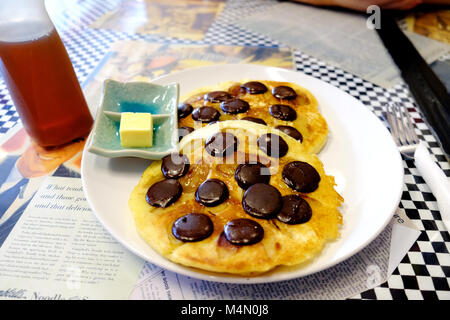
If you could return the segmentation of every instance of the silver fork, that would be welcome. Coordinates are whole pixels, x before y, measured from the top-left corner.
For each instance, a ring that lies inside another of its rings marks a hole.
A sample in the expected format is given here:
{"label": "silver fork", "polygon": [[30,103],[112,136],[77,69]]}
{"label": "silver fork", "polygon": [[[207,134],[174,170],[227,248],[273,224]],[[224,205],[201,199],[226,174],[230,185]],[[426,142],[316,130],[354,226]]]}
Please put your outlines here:
{"label": "silver fork", "polygon": [[391,132],[400,152],[409,159],[414,159],[416,166],[435,197],[436,198],[442,219],[448,231],[450,231],[450,180],[446,177],[444,173],[431,157],[424,143],[417,137],[411,117],[406,108],[402,108],[397,104],[387,105],[386,113]]}

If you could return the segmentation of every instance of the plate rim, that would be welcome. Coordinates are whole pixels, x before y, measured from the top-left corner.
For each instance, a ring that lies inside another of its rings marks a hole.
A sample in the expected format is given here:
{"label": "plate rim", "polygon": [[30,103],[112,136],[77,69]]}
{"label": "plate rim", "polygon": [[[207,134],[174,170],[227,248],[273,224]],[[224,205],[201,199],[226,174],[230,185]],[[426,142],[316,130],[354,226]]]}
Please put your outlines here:
{"label": "plate rim", "polygon": [[[277,278],[271,278],[264,277],[264,273],[253,277],[234,275],[229,275],[221,273],[213,274],[209,272],[177,264],[160,255],[169,265],[162,266],[156,262],[148,260],[147,257],[125,241],[116,237],[115,233],[111,231],[109,226],[105,223],[100,215],[96,212],[87,192],[85,192],[87,200],[97,218],[105,229],[120,243],[130,251],[142,259],[169,271],[201,280],[226,283],[243,284],[253,284],[279,282],[309,276],[330,268],[348,259],[362,250],[374,240],[384,230],[391,220],[400,202],[403,190],[404,173],[401,155],[395,146],[398,170],[398,182],[396,200],[392,202],[392,207],[389,215],[386,215],[386,219],[379,229],[358,246],[358,248],[322,266],[304,274],[294,275],[291,272]],[[385,130],[390,135],[388,129],[374,113],[365,106],[362,102],[341,89],[329,83],[304,73],[300,71],[276,67],[253,64],[215,64],[213,65],[201,66],[178,71],[163,75],[152,80],[151,83],[162,81],[166,78],[192,72],[218,68],[256,68],[262,71],[272,70],[278,72],[299,75],[310,81],[316,82],[326,87],[330,87],[344,95],[362,108],[368,117],[375,121],[376,125]],[[85,162],[86,157],[84,156],[87,151],[85,146],[81,164],[81,177],[83,190],[86,190],[86,182],[84,178]],[[393,147],[396,145],[391,138]],[[182,271],[176,269],[181,267]],[[172,267],[173,263],[177,267]]]}

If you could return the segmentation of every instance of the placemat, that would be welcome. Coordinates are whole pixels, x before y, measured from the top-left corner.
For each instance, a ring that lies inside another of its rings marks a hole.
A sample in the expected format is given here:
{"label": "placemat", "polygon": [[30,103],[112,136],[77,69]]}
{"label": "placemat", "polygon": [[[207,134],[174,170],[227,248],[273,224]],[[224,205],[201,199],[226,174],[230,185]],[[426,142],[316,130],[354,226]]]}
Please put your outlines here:
{"label": "placemat", "polygon": [[[403,159],[405,174],[405,182],[400,206],[422,232],[417,242],[413,246],[388,281],[380,286],[357,295],[353,299],[450,299],[450,236],[442,222],[435,199],[414,165],[413,161]],[[224,9],[206,33],[202,41],[187,40],[154,35],[131,34],[102,29],[93,29],[88,26],[104,14],[120,4],[119,0],[98,1],[90,0],[78,3],[78,11],[64,12],[52,18],[67,48],[80,82],[83,83],[94,70],[111,45],[117,40],[132,39],[171,43],[190,43],[263,46],[275,47],[284,45],[259,34],[253,33],[228,23],[236,16],[244,17],[248,14],[267,9],[278,2],[269,0],[230,0],[226,2]],[[338,87],[358,99],[388,125],[383,116],[383,105],[388,102],[399,102],[408,108],[415,122],[417,135],[425,141],[434,159],[450,178],[450,166],[436,140],[420,114],[405,84],[400,83],[390,90],[386,90],[329,65],[299,51],[294,50],[296,69]],[[4,134],[20,121],[4,83],[0,78],[0,134]]]}

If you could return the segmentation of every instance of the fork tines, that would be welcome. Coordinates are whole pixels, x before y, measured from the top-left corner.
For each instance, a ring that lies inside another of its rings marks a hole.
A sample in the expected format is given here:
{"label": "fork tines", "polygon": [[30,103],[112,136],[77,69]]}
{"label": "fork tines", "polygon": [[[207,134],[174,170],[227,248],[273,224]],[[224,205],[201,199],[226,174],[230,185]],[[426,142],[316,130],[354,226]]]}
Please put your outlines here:
{"label": "fork tines", "polygon": [[419,139],[416,135],[412,119],[407,109],[400,107],[397,103],[393,103],[386,106],[387,110],[386,114],[389,125],[391,129],[391,133],[394,138],[395,142],[400,146],[407,145],[414,145],[419,143]]}

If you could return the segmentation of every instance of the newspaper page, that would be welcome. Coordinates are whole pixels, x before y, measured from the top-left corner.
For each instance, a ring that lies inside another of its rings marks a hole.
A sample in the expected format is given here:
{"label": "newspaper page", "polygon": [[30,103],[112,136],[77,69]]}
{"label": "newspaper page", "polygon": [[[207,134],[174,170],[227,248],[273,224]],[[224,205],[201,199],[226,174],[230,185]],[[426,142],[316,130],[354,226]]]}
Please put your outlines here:
{"label": "newspaper page", "polygon": [[[253,284],[238,284],[213,282],[195,279],[177,274],[160,268],[150,263],[145,265],[135,289],[131,294],[130,299],[193,300],[234,300],[340,300],[350,298],[362,292],[375,287],[386,281],[395,268],[406,253],[421,233],[409,220],[403,212],[399,211],[384,231],[364,249],[352,257],[333,267],[311,275],[291,280],[273,283]],[[391,242],[391,236],[395,236],[395,242]]]}
{"label": "newspaper page", "polygon": [[[17,197],[12,215],[3,215],[0,224],[0,234],[5,241],[0,250],[0,298],[7,299],[154,299],[193,299],[345,299],[383,283],[393,271],[420,234],[420,233],[400,209],[390,225],[368,246],[356,255],[332,268],[306,277],[281,282],[252,285],[217,283],[190,278],[163,269],[148,262],[143,261],[124,249],[103,229],[84,199],[81,180],[74,164],[77,160],[67,161],[53,171],[51,178],[46,178],[34,197],[26,196],[34,191],[35,185],[31,182],[41,178],[29,178],[28,184],[22,185],[18,182],[13,182],[18,188]],[[11,148],[11,141],[18,140],[17,133],[10,140],[8,146],[2,145],[3,149]],[[8,180],[17,181],[12,178],[20,175],[13,169]],[[8,194],[11,187],[2,194]]]}
{"label": "newspaper page", "polygon": [[256,64],[290,69],[294,69],[294,59],[292,51],[287,48],[272,48],[249,46],[203,45],[171,44],[132,40],[115,41],[108,53],[99,64],[97,68],[86,81],[87,84],[83,90],[92,112],[96,115],[96,109],[100,103],[104,79],[111,79],[122,82],[131,81],[150,81],[155,78],[171,73],[191,68],[215,64],[240,63]]}
{"label": "newspaper page", "polygon": [[224,3],[220,1],[175,0],[123,0],[115,9],[106,13],[89,26],[92,28],[107,29],[123,32],[174,37],[182,39],[199,40],[203,39],[204,35],[213,23],[224,7]]}
{"label": "newspaper page", "polygon": [[[273,6],[261,12],[232,22],[241,27],[277,40],[281,43],[297,49],[309,55],[385,88],[390,88],[399,82],[401,78],[398,69],[378,36],[376,31],[368,28],[366,22],[366,17],[358,13],[354,13],[290,3],[282,3]],[[406,30],[406,34],[417,49],[427,62],[431,63],[450,50],[450,44],[440,42]]]}
{"label": "newspaper page", "polygon": [[91,210],[85,198],[80,179],[50,176],[45,180],[25,210],[6,240],[0,248],[0,299],[55,300],[78,299],[127,299],[136,282],[144,262],[124,248],[103,228]]}

